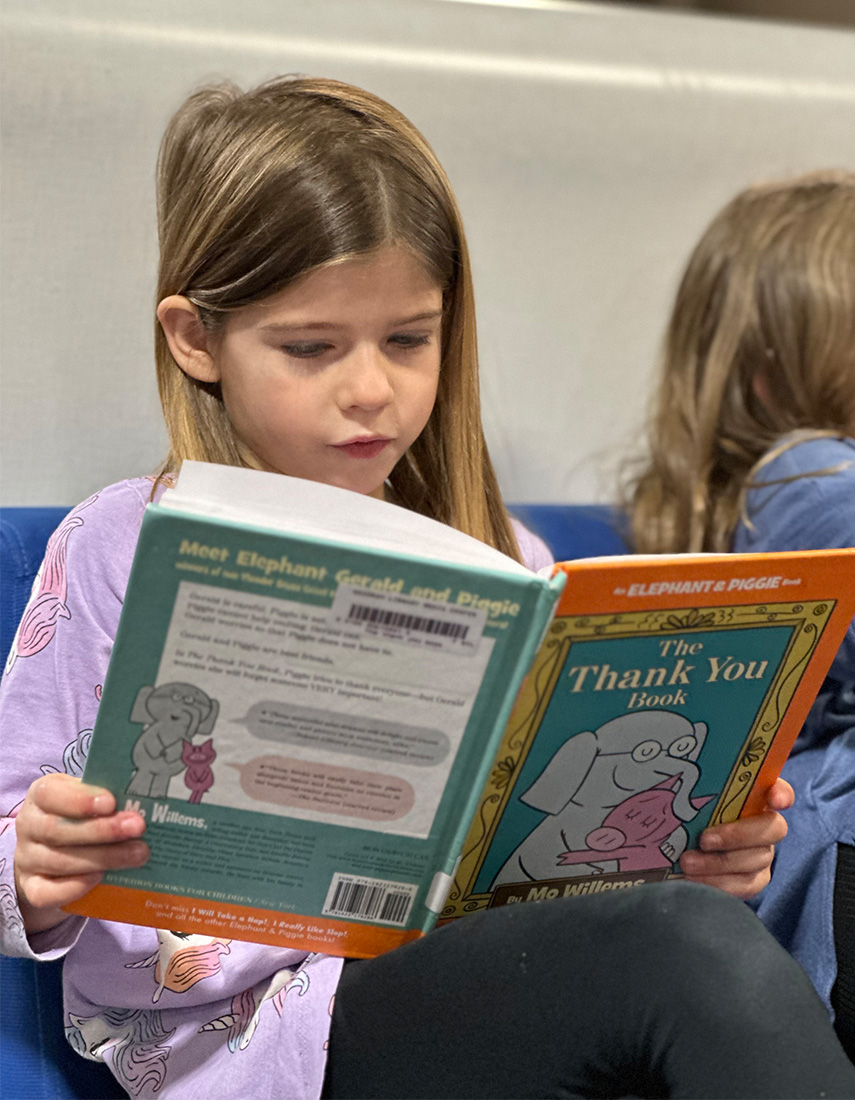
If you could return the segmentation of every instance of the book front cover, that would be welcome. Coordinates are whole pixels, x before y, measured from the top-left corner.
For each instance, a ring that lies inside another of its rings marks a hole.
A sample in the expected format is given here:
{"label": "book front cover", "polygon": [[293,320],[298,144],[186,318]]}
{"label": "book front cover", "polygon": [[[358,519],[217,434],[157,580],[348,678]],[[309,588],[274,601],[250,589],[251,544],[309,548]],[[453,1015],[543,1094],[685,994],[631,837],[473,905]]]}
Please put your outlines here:
{"label": "book front cover", "polygon": [[[480,908],[629,888],[679,874],[678,858],[710,823],[733,820],[759,797],[778,770],[852,614],[852,597],[828,558],[758,561],[734,557],[676,565],[606,567],[596,579],[572,577],[512,716],[474,820],[442,919],[448,920]],[[804,677],[818,653],[823,664]],[[849,606],[837,607],[841,590]]]}

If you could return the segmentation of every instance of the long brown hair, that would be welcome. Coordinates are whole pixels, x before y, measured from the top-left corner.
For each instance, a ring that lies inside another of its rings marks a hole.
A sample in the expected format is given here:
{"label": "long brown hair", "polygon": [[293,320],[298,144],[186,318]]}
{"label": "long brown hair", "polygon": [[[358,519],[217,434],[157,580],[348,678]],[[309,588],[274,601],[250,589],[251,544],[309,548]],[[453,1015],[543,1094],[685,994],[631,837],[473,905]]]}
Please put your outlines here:
{"label": "long brown hair", "polygon": [[[203,326],[214,332],[233,311],[277,293],[303,275],[328,264],[395,244],[409,249],[443,290],[443,328],[441,370],[436,404],[425,430],[392,472],[390,483],[397,499],[407,507],[451,525],[519,559],[519,552],[488,454],[481,423],[474,302],[470,263],[460,215],[448,179],[427,141],[401,113],[365,90],[332,80],[284,76],[246,92],[227,82],[206,86],[189,97],[170,121],[162,142],[158,166],[158,215],[160,254],[157,301],[175,293],[188,297],[199,309]],[[161,402],[172,446],[163,471],[175,471],[184,458],[238,465],[246,464],[216,384],[199,383],[179,369],[158,324],[155,350]]]}
{"label": "long brown hair", "polygon": [[762,468],[782,449],[814,436],[851,434],[855,428],[855,173],[824,171],[754,186],[740,193],[718,214],[695,247],[682,278],[665,335],[660,374],[649,423],[647,453],[628,480],[624,498],[631,515],[633,546],[639,552],[727,551],[743,513],[746,491],[762,480]]}

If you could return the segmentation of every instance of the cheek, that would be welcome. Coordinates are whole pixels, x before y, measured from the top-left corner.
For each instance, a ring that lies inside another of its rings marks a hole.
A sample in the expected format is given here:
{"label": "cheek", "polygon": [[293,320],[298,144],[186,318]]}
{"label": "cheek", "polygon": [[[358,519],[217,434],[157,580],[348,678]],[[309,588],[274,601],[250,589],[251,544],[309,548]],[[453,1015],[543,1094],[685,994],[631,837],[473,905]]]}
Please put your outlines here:
{"label": "cheek", "polygon": [[439,379],[438,369],[421,376],[413,394],[413,409],[422,423],[422,428],[427,423],[436,402]]}
{"label": "cheek", "polygon": [[275,373],[259,370],[239,376],[224,377],[222,383],[223,400],[227,411],[236,429],[257,436],[272,432],[278,433],[298,428],[314,415],[313,393],[300,392],[299,386]]}
{"label": "cheek", "polygon": [[437,391],[437,387],[435,383],[432,385],[426,386],[423,391],[421,409],[424,421],[426,423],[431,414],[436,403]]}

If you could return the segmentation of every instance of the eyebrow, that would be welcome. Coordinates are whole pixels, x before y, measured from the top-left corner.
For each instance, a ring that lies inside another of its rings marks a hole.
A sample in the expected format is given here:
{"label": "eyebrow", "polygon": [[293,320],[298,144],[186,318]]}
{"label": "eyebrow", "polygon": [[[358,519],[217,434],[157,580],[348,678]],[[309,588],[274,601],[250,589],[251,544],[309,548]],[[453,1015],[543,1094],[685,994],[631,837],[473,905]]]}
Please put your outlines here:
{"label": "eyebrow", "polygon": [[[283,323],[275,322],[262,326],[261,331],[265,333],[276,333],[294,331],[309,331],[337,329],[344,327],[331,322]],[[431,321],[442,318],[444,311],[439,309],[420,313],[392,321],[389,327],[393,328],[423,321]]]}

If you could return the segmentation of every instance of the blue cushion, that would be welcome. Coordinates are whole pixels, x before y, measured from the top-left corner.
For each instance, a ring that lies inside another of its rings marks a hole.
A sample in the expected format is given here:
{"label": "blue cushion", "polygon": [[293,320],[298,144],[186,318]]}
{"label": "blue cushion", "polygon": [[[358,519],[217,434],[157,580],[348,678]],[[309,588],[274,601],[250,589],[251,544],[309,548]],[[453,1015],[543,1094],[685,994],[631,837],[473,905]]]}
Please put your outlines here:
{"label": "blue cushion", "polygon": [[509,506],[512,514],[546,542],[557,561],[628,553],[627,539],[625,522],[619,510],[608,505],[516,504]]}
{"label": "blue cushion", "polygon": [[127,1095],[105,1065],[84,1059],[74,1052],[65,1039],[62,1012],[62,967],[60,961],[36,963],[28,959],[0,957],[0,998],[3,1008],[0,1024],[0,1099],[5,1100],[127,1100]]}
{"label": "blue cushion", "polygon": [[[35,963],[28,959],[0,957],[0,1001],[3,1007],[0,1023],[0,1100],[127,1100],[127,1096],[105,1065],[85,1060],[73,1051],[65,1039],[62,1012],[62,961]],[[65,507],[19,508],[0,509],[0,668],[4,663],[27,601],[49,537],[69,510]]]}

